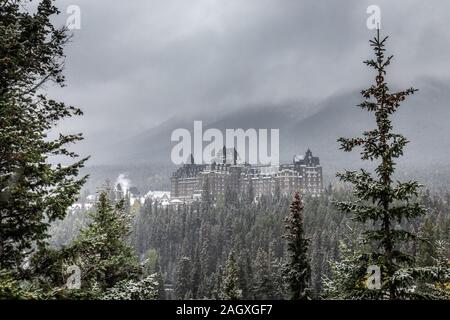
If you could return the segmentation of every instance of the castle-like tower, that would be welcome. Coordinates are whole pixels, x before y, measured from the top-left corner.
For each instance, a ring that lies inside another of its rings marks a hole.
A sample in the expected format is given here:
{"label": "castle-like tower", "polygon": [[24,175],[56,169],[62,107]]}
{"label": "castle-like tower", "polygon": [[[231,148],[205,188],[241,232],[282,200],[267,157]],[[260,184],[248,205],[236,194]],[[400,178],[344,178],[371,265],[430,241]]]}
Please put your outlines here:
{"label": "castle-like tower", "polygon": [[285,195],[291,195],[297,192],[314,196],[319,196],[323,190],[323,184],[322,169],[319,158],[313,156],[309,148],[304,156],[294,156],[292,164],[283,164],[277,167],[259,166],[251,166],[247,164],[237,164],[238,156],[236,150],[231,151],[233,161],[228,161],[227,157],[230,153],[224,147],[221,164],[214,162],[208,165],[204,164],[195,164],[192,155],[190,164],[185,164],[172,174],[171,181],[171,197],[177,199],[188,202],[201,198],[204,188],[208,188],[209,192],[216,200],[224,195],[228,187],[239,194],[247,193],[251,187],[256,197],[272,194],[279,192]]}

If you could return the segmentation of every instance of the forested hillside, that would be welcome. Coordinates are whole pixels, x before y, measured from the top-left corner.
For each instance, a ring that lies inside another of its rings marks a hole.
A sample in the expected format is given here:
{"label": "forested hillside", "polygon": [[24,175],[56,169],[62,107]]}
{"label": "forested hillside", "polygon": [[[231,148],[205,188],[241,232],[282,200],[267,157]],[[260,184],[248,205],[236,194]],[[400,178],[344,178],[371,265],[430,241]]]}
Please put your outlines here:
{"label": "forested hillside", "polygon": [[[195,203],[191,206],[163,207],[150,201],[141,206],[137,204],[127,208],[134,217],[133,230],[128,240],[142,261],[151,260],[151,265],[158,264],[167,292],[162,298],[221,298],[225,267],[230,252],[234,251],[238,267],[239,288],[244,299],[283,299],[287,297],[286,286],[283,280],[283,270],[286,260],[285,219],[289,211],[289,205],[292,199],[279,196],[261,198],[257,203],[251,203],[247,197],[240,198],[230,191],[226,200],[218,205]],[[314,298],[330,298],[323,284],[334,276],[332,272],[334,264],[346,258],[345,254],[358,248],[362,232],[369,226],[352,221],[349,216],[339,212],[333,202],[353,199],[351,190],[340,186],[328,187],[326,193],[320,198],[304,197],[304,228],[307,236],[310,240],[309,255],[311,267],[311,290]],[[428,215],[404,225],[407,229],[428,241],[414,243],[404,248],[413,255],[420,266],[430,266],[436,264],[440,254],[448,255],[448,244],[450,240],[450,192],[435,193],[424,192],[420,198],[428,209]],[[64,242],[68,243],[76,231],[70,232],[69,226],[86,224],[87,220],[85,213],[80,212],[70,217],[53,229],[53,233],[68,236]],[[439,252],[439,246],[445,244],[445,252]]]}

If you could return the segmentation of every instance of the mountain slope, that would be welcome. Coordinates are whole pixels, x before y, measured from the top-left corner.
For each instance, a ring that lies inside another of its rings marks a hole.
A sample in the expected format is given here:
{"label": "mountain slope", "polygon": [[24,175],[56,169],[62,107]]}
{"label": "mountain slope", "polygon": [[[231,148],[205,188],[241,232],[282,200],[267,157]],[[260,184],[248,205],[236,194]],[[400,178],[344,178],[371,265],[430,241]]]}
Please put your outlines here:
{"label": "mountain slope", "polygon": [[[361,101],[359,92],[350,92],[327,99],[311,108],[305,105],[291,106],[273,106],[249,108],[231,112],[213,119],[200,115],[184,118],[180,116],[172,119],[133,138],[111,147],[103,158],[104,163],[136,164],[169,163],[172,145],[170,139],[172,131],[177,128],[184,128],[193,131],[193,120],[203,120],[205,130],[212,127],[222,130],[229,128],[276,128],[280,129],[280,153],[282,161],[291,161],[293,154],[303,153],[308,147],[320,157],[324,167],[335,170],[359,165],[357,153],[350,154],[340,151],[336,141],[338,137],[359,135],[363,131],[374,127],[375,123],[371,115],[355,106]],[[405,157],[399,162],[407,168],[450,164],[450,105],[450,83],[428,80],[419,81],[420,91],[403,104],[394,119],[394,129],[404,134],[412,142],[406,147]]]}

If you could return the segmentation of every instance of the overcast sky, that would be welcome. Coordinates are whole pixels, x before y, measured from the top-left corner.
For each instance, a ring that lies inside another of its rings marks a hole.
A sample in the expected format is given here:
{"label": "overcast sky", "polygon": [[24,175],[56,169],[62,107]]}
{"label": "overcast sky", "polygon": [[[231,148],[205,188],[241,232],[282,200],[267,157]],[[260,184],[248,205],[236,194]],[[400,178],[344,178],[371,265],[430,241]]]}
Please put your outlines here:
{"label": "overcast sky", "polygon": [[151,127],[176,114],[190,114],[202,109],[212,112],[258,105],[294,103],[301,100],[316,101],[343,90],[359,89],[369,83],[371,74],[362,64],[362,60],[370,57],[368,39],[375,33],[366,28],[366,8],[374,3],[381,8],[383,33],[391,34],[389,49],[397,58],[392,68],[391,79],[400,84],[414,85],[414,79],[426,76],[446,79],[450,73],[450,2],[446,0],[365,1],[281,0],[137,0],[130,1],[90,0],[57,0],[56,4],[62,11],[60,23],[67,18],[66,7],[75,4],[81,8],[81,30],[74,30],[74,39],[67,49],[66,74],[68,87],[56,90],[50,87],[52,95],[67,102],[81,107],[86,114],[83,118],[65,125],[66,129],[83,131],[90,142],[103,143],[106,132],[112,138],[129,136]]}

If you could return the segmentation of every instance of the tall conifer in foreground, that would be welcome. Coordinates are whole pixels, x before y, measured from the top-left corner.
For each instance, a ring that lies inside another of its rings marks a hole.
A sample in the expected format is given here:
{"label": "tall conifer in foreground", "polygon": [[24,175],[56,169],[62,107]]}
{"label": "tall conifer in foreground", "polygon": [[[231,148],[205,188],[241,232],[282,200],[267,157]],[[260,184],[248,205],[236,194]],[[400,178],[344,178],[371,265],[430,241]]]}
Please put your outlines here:
{"label": "tall conifer in foreground", "polygon": [[304,236],[303,221],[303,205],[299,193],[296,193],[293,201],[290,206],[290,212],[286,219],[286,224],[287,234],[284,236],[287,241],[287,249],[289,254],[288,259],[284,272],[285,278],[288,284],[289,295],[292,300],[304,299],[308,299],[310,295],[310,290],[311,272],[309,259],[307,253],[309,244],[309,240]]}
{"label": "tall conifer in foreground", "polygon": [[15,0],[0,0],[0,268],[19,273],[24,260],[36,246],[45,242],[50,223],[65,216],[66,210],[75,200],[86,178],[77,179],[78,172],[86,160],[76,160],[65,165],[52,163],[51,156],[79,157],[65,147],[82,139],[81,134],[68,135],[60,134],[55,140],[48,137],[59,121],[82,114],[81,110],[51,99],[41,91],[44,85],[52,82],[63,87],[64,46],[70,38],[65,27],[57,28],[52,24],[52,18],[59,13],[51,0],[39,1],[35,14],[26,9],[29,1]]}
{"label": "tall conifer in foreground", "polygon": [[[403,135],[393,132],[392,117],[407,96],[414,94],[417,90],[413,88],[397,92],[391,92],[386,81],[386,69],[391,63],[393,56],[385,56],[385,46],[387,37],[380,39],[379,29],[375,38],[369,42],[375,53],[375,58],[364,62],[368,66],[374,69],[376,73],[375,82],[371,87],[361,92],[365,100],[358,107],[373,114],[376,121],[376,129],[364,132],[361,137],[351,138],[340,138],[341,149],[348,153],[356,147],[361,147],[361,160],[376,161],[378,165],[374,174],[362,169],[358,171],[347,171],[337,175],[342,181],[353,184],[356,201],[340,202],[336,204],[340,210],[354,215],[354,219],[362,223],[371,222],[373,227],[363,234],[364,242],[373,248],[363,253],[355,260],[360,263],[359,274],[354,283],[354,292],[347,298],[398,299],[425,297],[415,287],[416,278],[426,278],[430,279],[438,275],[432,273],[430,269],[414,267],[414,258],[402,250],[402,245],[411,241],[415,241],[417,237],[413,234],[399,227],[402,221],[413,219],[426,213],[425,209],[416,199],[420,186],[417,181],[399,182],[394,182],[393,177],[395,170],[395,160],[403,155],[403,150],[408,141]],[[370,290],[364,285],[368,265],[375,265],[381,268],[381,290]]]}

